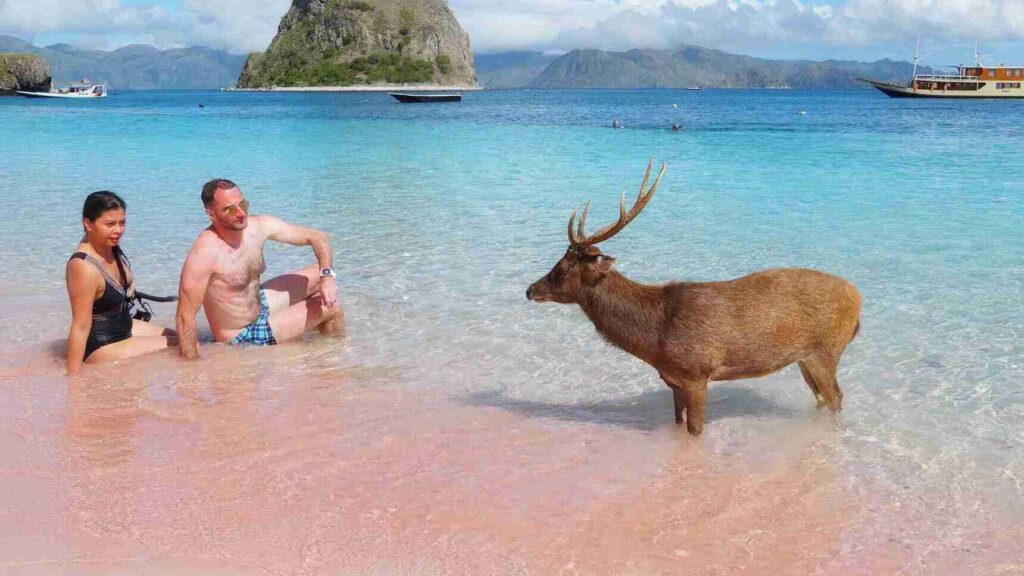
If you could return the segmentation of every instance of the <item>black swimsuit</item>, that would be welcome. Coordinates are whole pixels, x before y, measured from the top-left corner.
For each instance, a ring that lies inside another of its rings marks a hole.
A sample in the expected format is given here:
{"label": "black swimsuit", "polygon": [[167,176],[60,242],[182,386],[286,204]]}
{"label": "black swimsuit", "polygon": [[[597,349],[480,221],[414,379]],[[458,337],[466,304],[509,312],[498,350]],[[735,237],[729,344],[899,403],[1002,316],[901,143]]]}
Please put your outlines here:
{"label": "black swimsuit", "polygon": [[[72,254],[71,259],[81,259],[95,266],[102,274],[105,284],[103,293],[100,299],[94,301],[92,312],[92,324],[86,343],[85,358],[89,357],[93,352],[103,346],[125,340],[131,337],[133,324],[129,294],[133,293],[133,286],[129,285],[127,290],[112,278],[97,259],[83,252]],[[127,259],[119,255],[123,266],[130,269]]]}

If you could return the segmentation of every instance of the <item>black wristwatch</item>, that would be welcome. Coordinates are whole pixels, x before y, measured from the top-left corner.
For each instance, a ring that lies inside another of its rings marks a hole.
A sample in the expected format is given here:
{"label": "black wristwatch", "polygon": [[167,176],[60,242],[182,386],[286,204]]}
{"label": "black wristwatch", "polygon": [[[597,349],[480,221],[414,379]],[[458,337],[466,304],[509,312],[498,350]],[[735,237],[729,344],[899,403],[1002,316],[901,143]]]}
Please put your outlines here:
{"label": "black wristwatch", "polygon": [[324,268],[320,270],[320,274],[321,278],[325,277],[336,278],[336,274],[333,268]]}

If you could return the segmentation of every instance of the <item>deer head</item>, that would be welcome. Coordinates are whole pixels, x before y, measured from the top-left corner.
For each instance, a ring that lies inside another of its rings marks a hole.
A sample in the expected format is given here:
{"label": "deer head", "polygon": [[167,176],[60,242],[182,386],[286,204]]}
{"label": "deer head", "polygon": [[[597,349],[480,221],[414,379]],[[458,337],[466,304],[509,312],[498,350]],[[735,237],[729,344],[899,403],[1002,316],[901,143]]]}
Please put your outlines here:
{"label": "deer head", "polygon": [[625,207],[625,192],[620,199],[620,212],[618,220],[588,237],[585,232],[585,223],[590,204],[589,200],[574,230],[577,211],[573,211],[568,224],[569,247],[566,253],[549,273],[531,285],[527,292],[527,299],[537,302],[551,301],[561,303],[578,303],[581,291],[598,285],[612,269],[615,259],[602,253],[595,245],[614,236],[636,218],[653,196],[666,169],[663,163],[649,190],[647,186],[653,163],[653,158],[649,163],[634,205],[627,211]]}

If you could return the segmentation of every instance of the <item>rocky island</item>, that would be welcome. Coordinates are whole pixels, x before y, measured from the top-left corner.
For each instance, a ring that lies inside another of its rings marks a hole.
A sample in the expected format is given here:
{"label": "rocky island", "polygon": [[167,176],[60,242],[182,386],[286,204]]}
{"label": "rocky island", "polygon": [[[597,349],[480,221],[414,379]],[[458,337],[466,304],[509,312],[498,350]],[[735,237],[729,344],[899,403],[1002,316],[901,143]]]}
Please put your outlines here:
{"label": "rocky island", "polygon": [[250,54],[238,79],[238,88],[255,89],[277,87],[303,88],[418,85],[422,86],[472,88],[477,86],[470,41],[444,0],[293,0],[292,6],[282,19],[277,34],[265,52]]}
{"label": "rocky island", "polygon": [[13,95],[18,90],[47,92],[51,89],[52,83],[50,68],[45,59],[34,54],[0,53],[0,95]]}

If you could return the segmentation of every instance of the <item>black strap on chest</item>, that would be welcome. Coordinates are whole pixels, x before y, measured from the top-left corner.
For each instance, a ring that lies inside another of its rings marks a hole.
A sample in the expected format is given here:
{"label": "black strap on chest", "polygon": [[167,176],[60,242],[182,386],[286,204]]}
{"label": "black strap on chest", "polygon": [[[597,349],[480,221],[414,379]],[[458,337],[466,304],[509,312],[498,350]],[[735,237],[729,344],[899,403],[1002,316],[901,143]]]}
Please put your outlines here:
{"label": "black strap on chest", "polygon": [[122,259],[127,260],[126,256],[118,245],[114,250],[115,259],[120,275],[122,287],[125,293],[126,298],[130,300],[134,296],[128,292],[130,292],[130,287],[127,280],[125,268]]}

